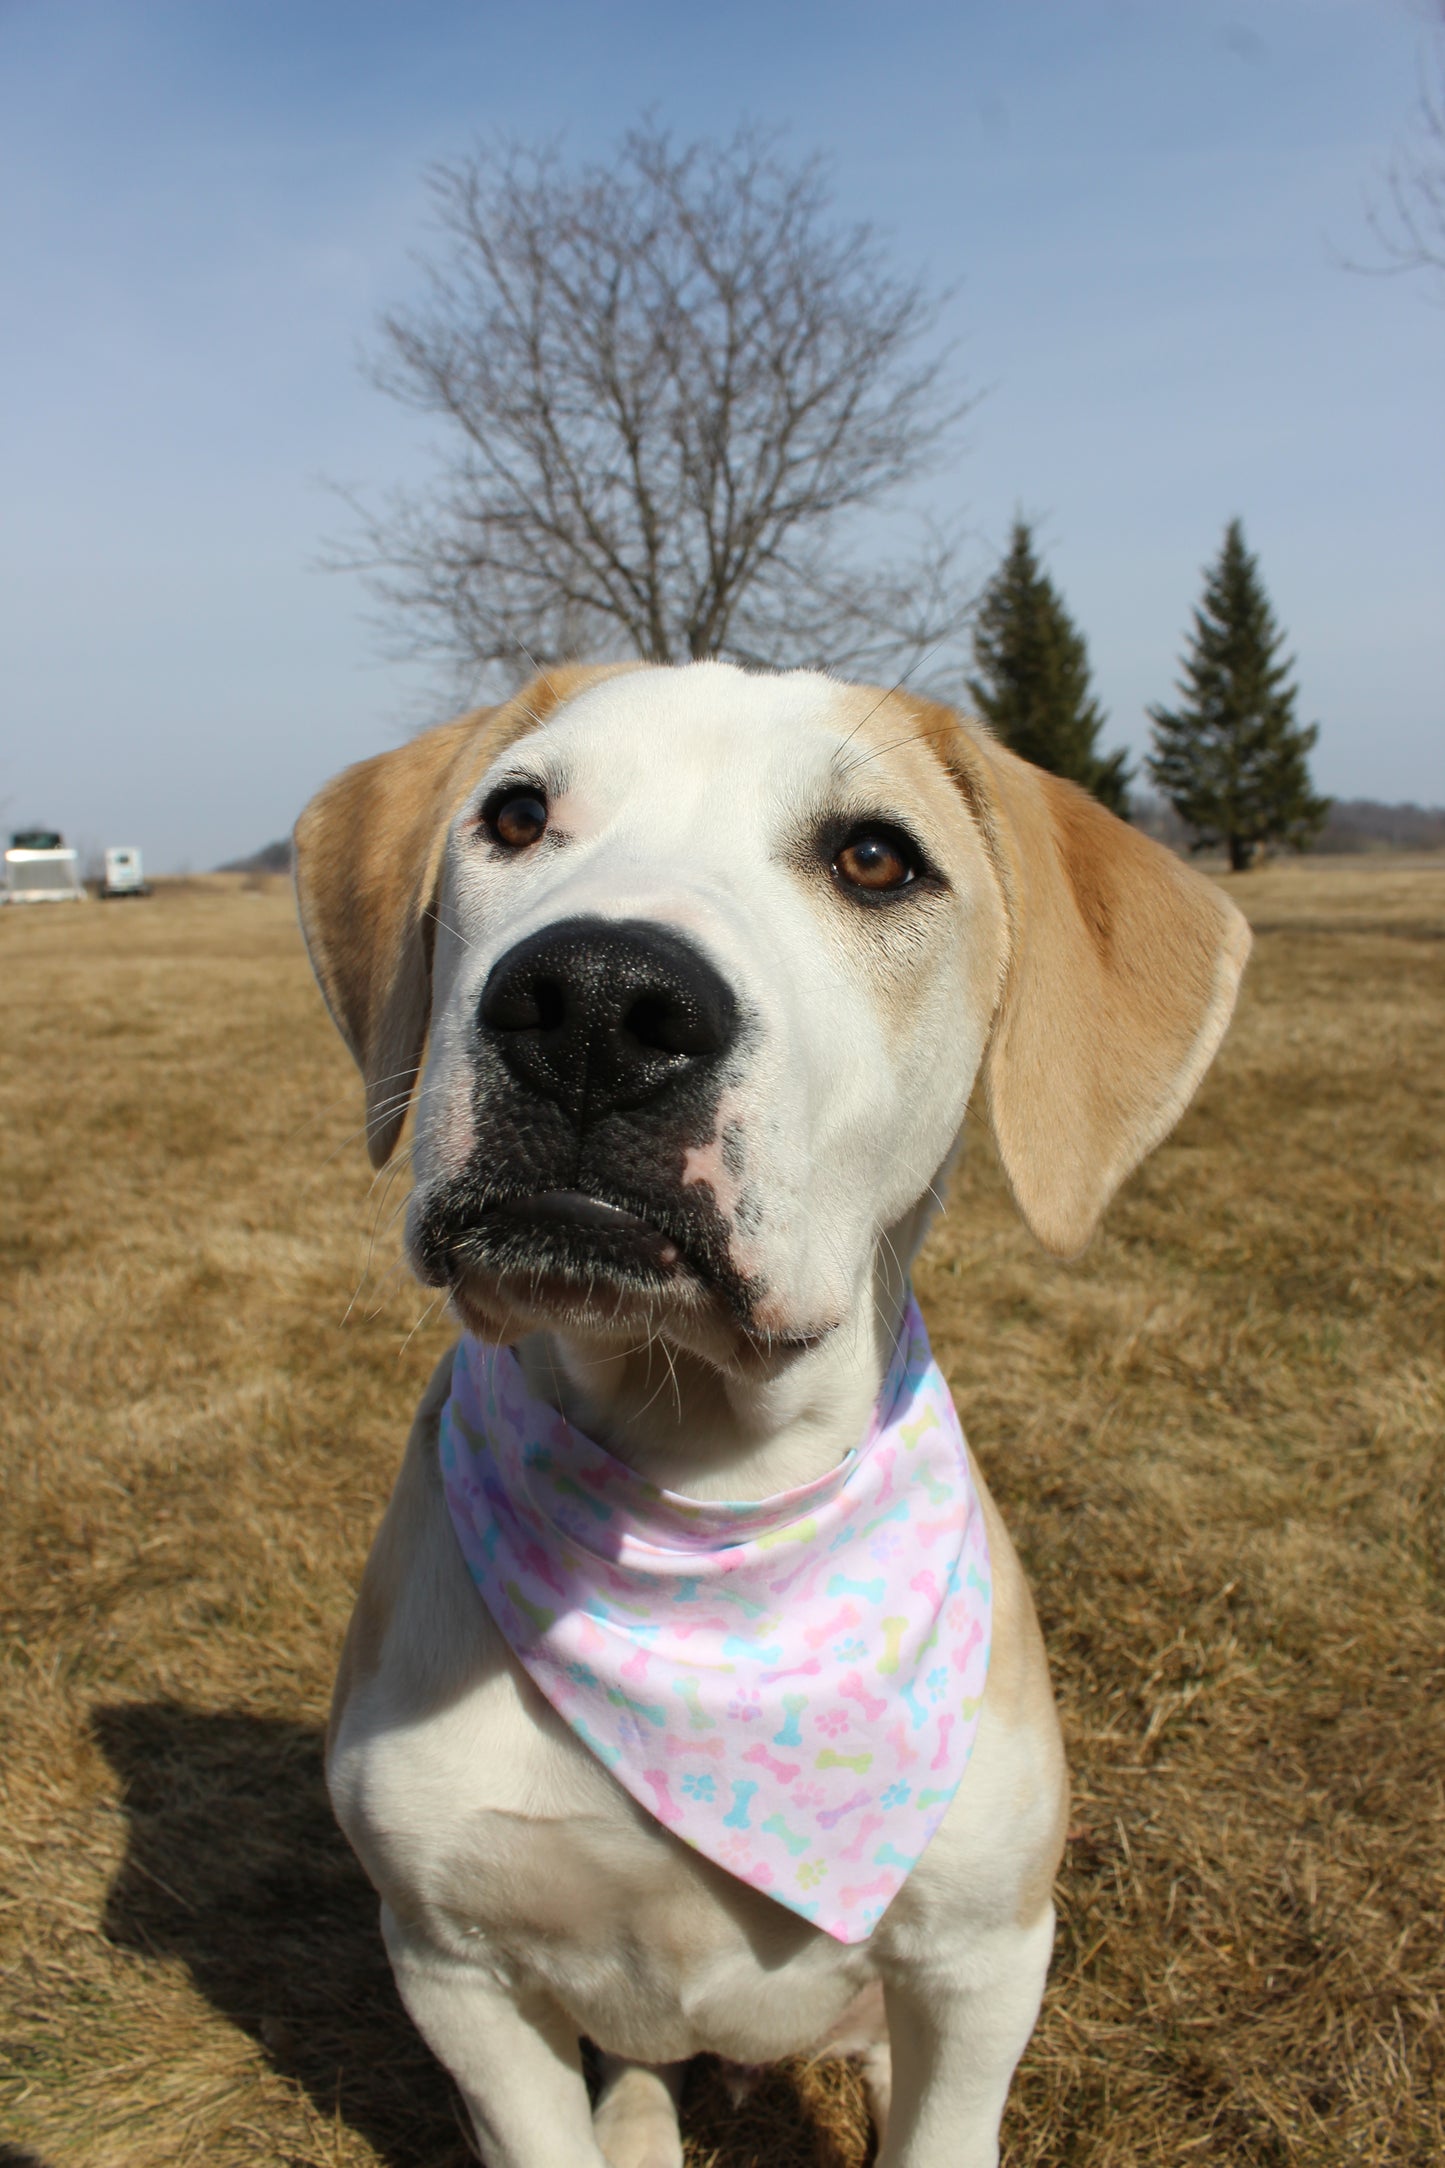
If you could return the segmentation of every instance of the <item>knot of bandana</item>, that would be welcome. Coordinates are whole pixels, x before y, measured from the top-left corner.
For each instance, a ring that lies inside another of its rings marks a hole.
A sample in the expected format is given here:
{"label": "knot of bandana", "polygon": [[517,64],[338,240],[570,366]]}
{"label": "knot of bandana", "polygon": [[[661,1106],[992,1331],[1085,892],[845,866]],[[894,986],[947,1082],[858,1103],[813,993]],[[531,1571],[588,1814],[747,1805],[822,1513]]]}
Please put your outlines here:
{"label": "knot of bandana", "polygon": [[985,1525],[956,1412],[912,1301],[867,1434],[833,1471],[800,1488],[758,1502],[697,1501],[647,1483],[531,1393],[511,1351],[463,1338],[439,1432],[443,1480],[455,1533],[480,1594],[520,1663],[584,1744],[649,1813],[697,1851],[846,1944],[864,1940],[919,1858],[963,1776],[977,1727],[990,1651],[991,1578]]}

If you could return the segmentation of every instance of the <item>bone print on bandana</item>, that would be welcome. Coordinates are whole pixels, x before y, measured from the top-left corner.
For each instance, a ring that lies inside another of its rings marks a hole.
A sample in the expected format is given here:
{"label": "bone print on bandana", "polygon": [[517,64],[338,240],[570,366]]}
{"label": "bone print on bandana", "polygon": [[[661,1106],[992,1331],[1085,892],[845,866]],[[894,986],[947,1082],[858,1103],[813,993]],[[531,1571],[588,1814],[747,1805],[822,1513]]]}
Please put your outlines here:
{"label": "bone print on bandana", "polygon": [[650,1814],[698,1851],[846,1944],[865,1940],[927,1845],[964,1773],[979,1717],[990,1647],[991,1578],[985,1526],[956,1412],[911,1300],[867,1436],[835,1469],[808,1485],[758,1502],[697,1501],[646,1483],[530,1392],[513,1353],[466,1337],[458,1347],[439,1437],[449,1512],[468,1567],[499,1628],[530,1676],[583,1742]]}

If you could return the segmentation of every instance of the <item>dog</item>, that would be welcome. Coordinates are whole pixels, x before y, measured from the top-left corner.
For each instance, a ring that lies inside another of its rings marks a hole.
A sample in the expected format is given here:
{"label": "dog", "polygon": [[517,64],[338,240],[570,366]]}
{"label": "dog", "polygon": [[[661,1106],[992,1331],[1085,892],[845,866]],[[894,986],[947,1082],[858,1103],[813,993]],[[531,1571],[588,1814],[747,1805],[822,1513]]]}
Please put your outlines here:
{"label": "dog", "polygon": [[[607,1472],[683,1512],[746,1513],[784,1495],[823,1496],[866,1435],[909,1321],[909,1269],[946,1182],[977,1082],[1019,1212],[1051,1253],[1078,1254],[1113,1192],[1186,1107],[1227,1028],[1250,939],[1219,888],[1067,783],[1026,764],[954,712],[907,693],[711,663],[554,668],[512,697],[347,770],[316,796],[296,825],[296,883],[303,936],[329,1010],[364,1075],[371,1160],[385,1164],[416,1101],[407,1251],[422,1281],[446,1290],[475,1357]],[[672,1824],[682,1756],[629,1790],[615,1749],[588,1735],[484,1596],[439,1456],[456,1387],[450,1354],[425,1392],[345,1639],[328,1735],[327,1779],[338,1820],[380,1895],[384,1938],[407,2011],[457,2084],[488,2168],[677,2168],[680,2073],[700,2051],[746,2066],[824,2052],[859,2056],[886,2168],[982,2168],[996,2160],[1004,2098],[1039,2011],[1054,1931],[1052,1891],[1067,1824],[1067,1777],[1045,1653],[1018,1559],[975,1464],[958,1462],[992,1578],[986,1684],[966,1709],[972,1747],[920,1853],[835,1833],[831,1859],[899,1858],[880,1916],[829,1931],[727,1850]],[[905,1721],[888,1733],[887,1662],[876,1632],[844,1688],[895,1742],[894,1799],[915,1756]],[[679,1715],[598,1680],[574,1666],[646,1747]],[[808,1790],[777,1790],[776,1853],[803,1845]],[[787,1787],[801,1767],[763,1741],[746,1752],[761,1781]],[[469,1533],[484,1548],[518,1519],[506,1498]],[[581,2061],[584,2036],[601,2057],[595,2106]]]}

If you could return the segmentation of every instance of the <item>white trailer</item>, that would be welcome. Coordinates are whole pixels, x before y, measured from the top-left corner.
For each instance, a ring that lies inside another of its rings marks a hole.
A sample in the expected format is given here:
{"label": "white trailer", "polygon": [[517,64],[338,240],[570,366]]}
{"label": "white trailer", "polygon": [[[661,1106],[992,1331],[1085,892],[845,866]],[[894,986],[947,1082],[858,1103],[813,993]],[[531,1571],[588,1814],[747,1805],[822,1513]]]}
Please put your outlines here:
{"label": "white trailer", "polygon": [[101,891],[102,900],[144,896],[149,893],[144,878],[141,851],[135,847],[107,847],[104,853],[104,879]]}
{"label": "white trailer", "polygon": [[80,876],[77,851],[64,846],[62,837],[57,832],[32,830],[13,834],[10,847],[4,854],[4,883],[0,890],[0,900],[10,905],[87,900]]}

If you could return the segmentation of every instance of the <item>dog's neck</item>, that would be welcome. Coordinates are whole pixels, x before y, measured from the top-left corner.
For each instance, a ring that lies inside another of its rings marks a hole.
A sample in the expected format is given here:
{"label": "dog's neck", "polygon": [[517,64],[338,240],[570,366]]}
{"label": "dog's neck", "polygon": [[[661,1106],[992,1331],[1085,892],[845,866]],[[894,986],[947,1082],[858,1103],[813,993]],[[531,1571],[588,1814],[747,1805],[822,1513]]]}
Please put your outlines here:
{"label": "dog's neck", "polygon": [[921,1207],[876,1243],[872,1269],[850,1312],[821,1342],[762,1372],[730,1374],[660,1340],[619,1352],[560,1333],[536,1334],[516,1347],[529,1387],[587,1435],[654,1484],[696,1498],[757,1500],[795,1489],[832,1469],[863,1438],[886,1372],[908,1296],[908,1270],[929,1216]]}

